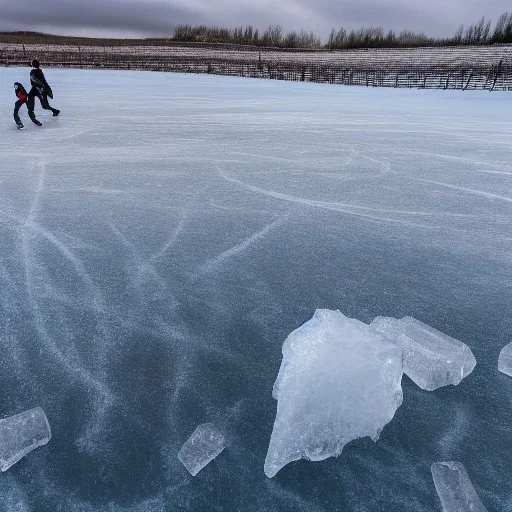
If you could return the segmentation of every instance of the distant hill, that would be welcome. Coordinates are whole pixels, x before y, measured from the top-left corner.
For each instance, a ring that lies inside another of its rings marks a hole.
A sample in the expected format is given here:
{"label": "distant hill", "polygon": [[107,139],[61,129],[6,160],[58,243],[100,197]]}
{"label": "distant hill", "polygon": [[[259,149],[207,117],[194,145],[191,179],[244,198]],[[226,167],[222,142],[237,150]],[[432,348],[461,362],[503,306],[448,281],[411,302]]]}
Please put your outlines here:
{"label": "distant hill", "polygon": [[0,32],[0,42],[7,43],[30,44],[57,44],[97,46],[135,45],[148,44],[168,44],[173,42],[169,39],[162,38],[140,39],[125,39],[103,38],[93,38],[69,36],[65,36],[34,32],[26,31],[18,31],[16,32]]}

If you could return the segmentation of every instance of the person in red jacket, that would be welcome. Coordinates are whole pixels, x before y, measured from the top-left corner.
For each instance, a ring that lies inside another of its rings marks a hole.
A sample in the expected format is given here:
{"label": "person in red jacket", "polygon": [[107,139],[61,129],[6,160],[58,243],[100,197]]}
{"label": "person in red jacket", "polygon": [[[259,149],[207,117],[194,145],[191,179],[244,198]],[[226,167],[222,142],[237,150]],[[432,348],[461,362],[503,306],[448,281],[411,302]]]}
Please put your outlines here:
{"label": "person in red jacket", "polygon": [[[13,116],[18,128],[23,128],[24,126],[19,116],[19,110],[23,104],[26,104],[28,99],[28,93],[20,82],[15,82],[14,85],[15,94],[18,99],[15,104]],[[39,126],[42,124],[33,116],[32,121]]]}

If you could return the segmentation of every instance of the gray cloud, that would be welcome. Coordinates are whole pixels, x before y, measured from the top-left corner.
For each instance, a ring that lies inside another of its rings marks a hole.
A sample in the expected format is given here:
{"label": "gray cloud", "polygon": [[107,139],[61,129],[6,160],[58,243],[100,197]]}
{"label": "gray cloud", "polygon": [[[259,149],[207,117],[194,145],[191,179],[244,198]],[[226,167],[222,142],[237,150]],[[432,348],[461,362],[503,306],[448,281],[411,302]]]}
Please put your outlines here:
{"label": "gray cloud", "polygon": [[313,30],[324,38],[332,27],[358,28],[362,26],[377,25],[397,31],[406,28],[436,36],[451,35],[459,24],[475,23],[483,14],[495,21],[500,14],[510,8],[508,0],[431,0],[427,2],[422,0],[93,0],[24,0],[17,2],[10,0],[0,0],[0,31],[19,30],[43,31],[70,35],[155,36],[166,36],[172,34],[174,27],[179,24],[207,24],[221,26],[245,25],[250,24],[261,29],[272,23],[280,23],[286,30],[297,29]]}
{"label": "gray cloud", "polygon": [[185,7],[168,2],[158,2],[111,0],[107,1],[91,0],[87,2],[66,0],[52,0],[47,2],[39,0],[25,0],[6,5],[9,0],[0,0],[3,5],[0,10],[0,31],[5,26],[17,26],[19,30],[30,30],[39,31],[41,27],[53,27],[61,33],[73,34],[78,29],[92,29],[97,32],[109,33],[109,31],[137,35],[168,35],[172,34],[174,26],[181,23],[203,23],[207,21],[201,14]]}

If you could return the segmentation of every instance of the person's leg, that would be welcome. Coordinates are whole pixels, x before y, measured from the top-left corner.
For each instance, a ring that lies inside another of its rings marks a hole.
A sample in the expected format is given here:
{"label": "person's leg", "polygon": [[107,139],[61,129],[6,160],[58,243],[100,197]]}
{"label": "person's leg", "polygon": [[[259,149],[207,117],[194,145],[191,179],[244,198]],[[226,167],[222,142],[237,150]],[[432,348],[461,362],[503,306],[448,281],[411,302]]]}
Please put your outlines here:
{"label": "person's leg", "polygon": [[32,87],[28,94],[27,101],[27,107],[29,114],[29,116],[34,115],[35,98],[38,94],[38,92],[36,88]]}
{"label": "person's leg", "polygon": [[26,103],[26,100],[17,100],[15,103],[14,111],[13,116],[16,123],[19,127],[23,127],[24,126],[19,116],[19,110],[21,106],[25,103]]}
{"label": "person's leg", "polygon": [[50,106],[47,95],[44,93],[39,96],[42,108],[46,110],[48,110],[52,111],[53,115],[53,116],[57,116],[60,112],[61,111]]}
{"label": "person's leg", "polygon": [[32,88],[28,94],[27,102],[28,114],[33,123],[39,126],[41,126],[41,124],[35,117],[34,109],[35,99],[36,96],[40,98],[39,92],[36,87],[32,87]]}

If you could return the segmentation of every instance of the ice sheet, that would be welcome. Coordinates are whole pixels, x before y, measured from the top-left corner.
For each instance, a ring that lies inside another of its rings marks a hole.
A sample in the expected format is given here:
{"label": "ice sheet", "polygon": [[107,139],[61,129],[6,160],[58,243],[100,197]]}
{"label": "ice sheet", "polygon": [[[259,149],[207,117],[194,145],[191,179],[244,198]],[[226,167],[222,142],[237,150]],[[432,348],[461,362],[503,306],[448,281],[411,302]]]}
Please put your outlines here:
{"label": "ice sheet", "polygon": [[[14,80],[28,85],[28,68],[0,68],[0,411],[23,411],[27,404],[43,404],[54,434],[48,451],[40,448],[0,477],[0,511],[27,510],[42,512],[157,512],[207,510],[351,511],[375,509],[429,512],[440,509],[429,469],[435,460],[487,461],[470,476],[486,490],[485,503],[489,510],[510,510],[512,459],[503,447],[510,444],[510,381],[495,370],[499,351],[510,341],[512,292],[511,210],[512,108],[509,93],[364,88],[205,76],[47,68],[39,56],[61,115],[55,119],[35,105],[42,128],[32,125],[22,107],[26,131],[17,131],[12,118]],[[271,391],[281,360],[282,340],[318,308],[337,309],[368,324],[378,315],[415,317],[457,339],[468,341],[479,365],[462,384],[427,393],[403,378],[404,402],[375,444],[368,437],[350,442],[337,459],[292,465],[269,481],[262,471],[276,410]],[[186,474],[177,456],[183,442],[206,417],[230,439],[229,449],[195,479]]]}

